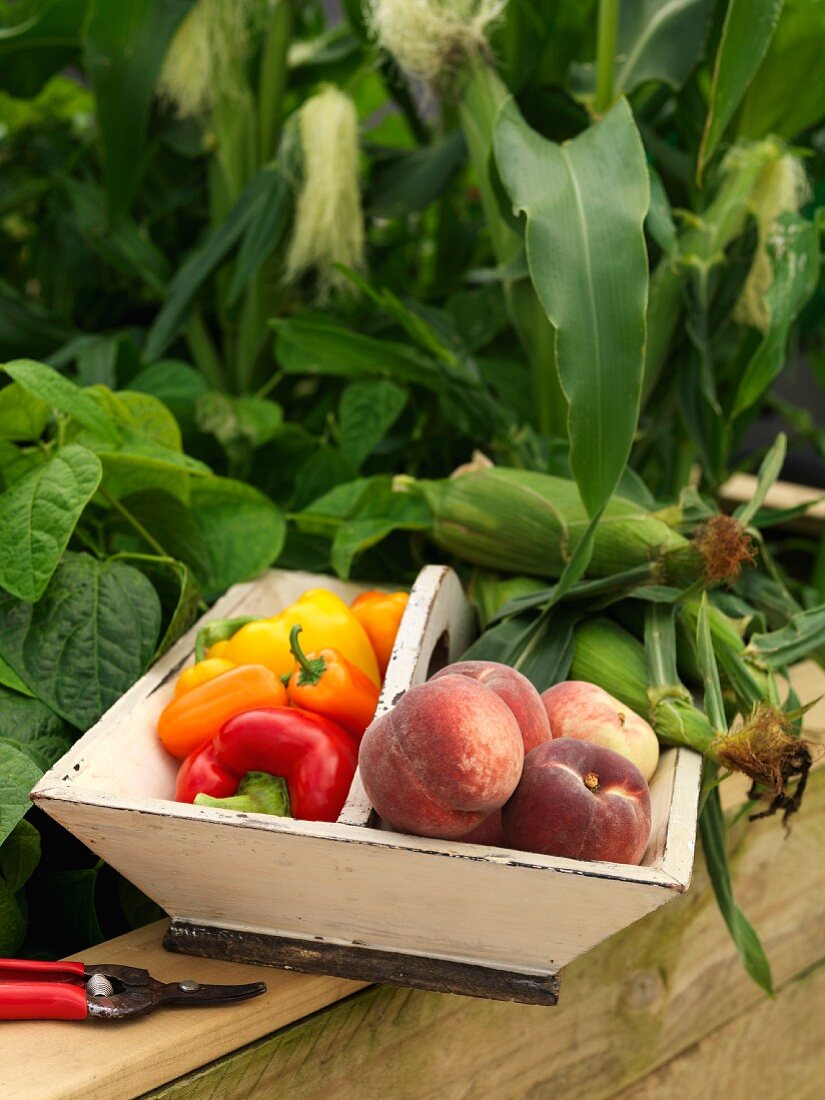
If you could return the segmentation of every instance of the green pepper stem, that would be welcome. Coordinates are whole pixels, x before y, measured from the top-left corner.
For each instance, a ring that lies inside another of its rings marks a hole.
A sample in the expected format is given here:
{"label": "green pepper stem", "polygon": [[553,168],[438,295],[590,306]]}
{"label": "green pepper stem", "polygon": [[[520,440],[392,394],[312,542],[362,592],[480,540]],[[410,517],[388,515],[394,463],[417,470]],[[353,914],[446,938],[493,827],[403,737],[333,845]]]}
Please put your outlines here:
{"label": "green pepper stem", "polygon": [[239,812],[258,813],[286,817],[292,816],[287,784],[284,778],[261,772],[250,772],[241,780],[236,795],[218,799],[200,792],[194,799],[195,805],[234,810]]}
{"label": "green pepper stem", "polygon": [[196,637],[195,650],[196,663],[204,660],[208,649],[215,644],[229,639],[243,626],[260,619],[260,616],[242,616],[234,618],[219,620],[213,620],[200,629]]}
{"label": "green pepper stem", "polygon": [[291,629],[289,639],[290,649],[300,667],[298,686],[313,686],[317,684],[326,671],[327,666],[324,658],[320,656],[310,660],[303,651],[297,638],[302,629],[301,624],[296,624]]}

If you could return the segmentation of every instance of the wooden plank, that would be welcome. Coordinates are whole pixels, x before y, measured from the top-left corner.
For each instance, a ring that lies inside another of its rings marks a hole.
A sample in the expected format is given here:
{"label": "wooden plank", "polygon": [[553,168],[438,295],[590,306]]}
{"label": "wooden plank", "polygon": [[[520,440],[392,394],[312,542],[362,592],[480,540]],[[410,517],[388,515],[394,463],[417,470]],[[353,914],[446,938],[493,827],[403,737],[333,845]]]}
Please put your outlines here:
{"label": "wooden plank", "polygon": [[823,1082],[825,1038],[825,970],[825,964],[793,980],[782,989],[774,1002],[766,1000],[705,1038],[688,1051],[619,1094],[616,1100],[664,1100],[701,1095],[704,1100],[757,1100],[761,1097],[791,1097],[795,1100],[819,1100],[825,1091]]}
{"label": "wooden plank", "polygon": [[[559,1006],[554,1009],[475,1000],[418,991],[373,988],[153,1094],[153,1100],[192,1100],[277,1095],[280,1100],[416,1100],[432,1096],[444,1100],[494,1097],[498,1100],[563,1096],[565,1100],[599,1100],[614,1095],[720,1030],[752,1017],[765,1025],[750,1032],[752,1044],[766,1040],[774,1021],[764,1015],[771,1004],[744,973],[718,913],[700,860],[689,892],[567,967]],[[811,777],[807,801],[786,840],[778,819],[737,828],[733,856],[736,897],[764,939],[778,985],[785,985],[823,960],[822,920],[825,908],[825,771]],[[796,1011],[800,1020],[821,1012],[820,985],[798,983]],[[785,1054],[783,1088],[775,1092],[751,1091],[747,1096],[795,1095],[794,1043]],[[686,1089],[660,1093],[664,1100],[680,1096],[708,1096],[705,1074]],[[723,1095],[730,1100],[746,1095],[730,1087]]]}
{"label": "wooden plank", "polygon": [[163,950],[161,942],[167,923],[161,921],[73,957],[92,962],[122,963],[148,969],[153,976],[164,981],[192,978],[203,983],[241,983],[265,980],[268,992],[251,1001],[223,1007],[163,1007],[153,1014],[126,1022],[5,1021],[0,1029],[0,1097],[7,1100],[127,1100],[221,1056],[363,988],[363,984],[327,977],[298,975],[286,971],[173,955]]}
{"label": "wooden plank", "polygon": [[[811,505],[805,514],[784,526],[810,532],[821,532],[825,518],[825,493],[820,489],[777,480],[768,492],[763,507],[779,511],[805,504]],[[732,476],[720,489],[719,498],[722,506],[732,510],[739,505],[750,501],[754,494],[757,481],[755,475],[740,473]]]}

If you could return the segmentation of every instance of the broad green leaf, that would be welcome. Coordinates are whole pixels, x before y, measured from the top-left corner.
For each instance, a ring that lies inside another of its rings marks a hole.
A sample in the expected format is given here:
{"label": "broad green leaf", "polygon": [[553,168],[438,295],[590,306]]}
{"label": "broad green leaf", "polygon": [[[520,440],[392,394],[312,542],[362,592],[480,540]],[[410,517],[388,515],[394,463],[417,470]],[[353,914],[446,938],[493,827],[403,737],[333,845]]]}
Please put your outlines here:
{"label": "broad green leaf", "polygon": [[208,384],[200,372],[182,361],[169,359],[159,361],[143,369],[130,383],[130,391],[150,394],[158,398],[168,407],[183,430],[190,430],[194,427],[195,407],[198,398],[209,391]]}
{"label": "broad green leaf", "polygon": [[155,660],[164,654],[195,621],[202,607],[201,590],[191,570],[181,561],[149,554],[121,554],[118,559],[134,566],[148,577],[160,598],[163,610],[165,629],[156,649]]}
{"label": "broad green leaf", "polygon": [[659,246],[667,256],[673,256],[677,249],[677,231],[669,201],[659,173],[651,165],[650,170],[650,205],[645,224],[647,230]]}
{"label": "broad green leaf", "polygon": [[102,471],[98,458],[83,446],[69,445],[54,452],[45,463],[34,468],[0,496],[0,585],[13,595],[30,602],[39,599],[54,572],[81,515],[100,483]]}
{"label": "broad green leaf", "polygon": [[227,217],[208,233],[203,242],[193,250],[170,282],[165,303],[148,332],[143,352],[146,361],[152,363],[159,358],[177,334],[188,315],[200,287],[225,258],[246,228],[267,204],[276,196],[282,178],[277,164],[269,164],[262,168],[243,191]]}
{"label": "broad green leaf", "polygon": [[214,598],[232,585],[256,575],[276,560],[282,548],[285,534],[284,518],[275,504],[252,486],[226,478],[209,477],[192,481],[190,507],[203,536],[208,551],[210,568],[206,576],[201,577],[207,598]]}
{"label": "broad green leaf", "polygon": [[443,193],[464,164],[467,154],[464,138],[459,129],[440,141],[384,159],[375,158],[368,202],[369,211],[373,216],[390,218],[403,217],[423,209]]}
{"label": "broad green leaf", "polygon": [[717,785],[713,786],[708,795],[699,817],[699,824],[703,850],[710,880],[721,913],[748,974],[763,990],[772,995],[773,987],[770,965],[758,936],[734,900],[726,843],[726,829]]}
{"label": "broad green leaf", "polygon": [[50,408],[48,404],[27,391],[16,381],[0,390],[0,438],[18,441],[34,441],[40,438],[49,420]]}
{"label": "broad green leaf", "polygon": [[230,459],[238,460],[244,458],[253,450],[272,440],[279,432],[283,422],[282,408],[275,402],[261,397],[236,397],[216,392],[208,392],[198,399],[196,409],[196,424],[201,431],[212,434],[222,445]]}
{"label": "broad green leaf", "polygon": [[761,507],[769,491],[782,471],[787,451],[787,438],[781,431],[760,465],[756,485],[750,500],[736,508],[734,514],[743,526],[749,525]]}
{"label": "broad green leaf", "polygon": [[159,599],[149,581],[136,569],[115,561],[101,562],[84,554],[67,553],[55,572],[43,596],[34,606],[0,593],[0,653],[47,707],[83,731],[93,724],[144,672],[154,654],[161,618]]}
{"label": "broad green leaf", "polygon": [[38,913],[49,914],[51,940],[60,954],[66,954],[101,943],[105,938],[98,919],[96,901],[96,892],[103,863],[99,861],[92,867],[75,870],[52,870],[39,872],[32,881],[28,891],[31,905]]}
{"label": "broad green leaf", "polygon": [[533,285],[556,332],[557,367],[569,405],[570,465],[589,513],[594,514],[612,493],[626,464],[638,416],[643,371],[648,274],[643,225],[649,202],[649,176],[642,144],[627,102],[621,98],[603,120],[563,146],[547,141],[528,127],[511,99],[502,107],[496,127],[495,148],[499,171],[517,210],[526,214],[526,246]]}
{"label": "broad green leaf", "polygon": [[69,748],[74,738],[73,732],[60,717],[39,700],[22,694],[5,686],[0,686],[0,737],[14,741],[24,746],[31,746],[48,758],[50,764]]}
{"label": "broad green leaf", "polygon": [[5,371],[29,393],[41,399],[51,407],[71,416],[86,428],[110,443],[118,442],[120,434],[116,425],[90,395],[47,365],[31,360],[19,359],[5,364]]}
{"label": "broad green leaf", "polygon": [[114,4],[107,0],[91,0],[84,28],[84,61],[96,98],[96,116],[102,144],[105,174],[111,214],[118,214],[126,210],[137,189],[145,147],[149,116],[156,81],[166,49],[175,31],[196,0],[119,0]]}
{"label": "broad green leaf", "polygon": [[24,940],[26,931],[26,921],[22,911],[10,888],[4,881],[0,878],[0,951],[4,957],[15,956]]}
{"label": "broad green leaf", "polygon": [[424,531],[430,526],[429,511],[424,500],[392,491],[390,479],[376,479],[361,496],[354,510],[338,529],[333,540],[331,560],[336,573],[343,578],[348,578],[354,558],[365,550],[377,544],[395,530]]}
{"label": "broad green leaf", "polygon": [[647,81],[661,81],[676,90],[682,86],[701,56],[713,5],[711,0],[621,0],[618,53],[614,84],[617,93],[628,93]]}
{"label": "broad green leaf", "polygon": [[0,656],[0,686],[8,687],[16,692],[31,696],[32,694],[28,688],[9,665]]}
{"label": "broad green leaf", "polygon": [[377,379],[350,383],[344,390],[339,405],[340,445],[343,455],[358,469],[395,422],[407,403],[407,392],[389,380]]}
{"label": "broad green leaf", "polygon": [[290,515],[291,522],[303,533],[326,536],[332,538],[344,520],[353,512],[366,489],[373,481],[369,478],[358,479],[337,485],[304,507],[302,511]]}
{"label": "broad green leaf", "polygon": [[697,176],[701,178],[704,167],[709,161],[741,101],[768,48],[780,15],[783,0],[729,0],[713,70],[707,115],[697,163]]}
{"label": "broad green leaf", "polygon": [[0,848],[0,871],[7,887],[13,893],[17,893],[24,886],[39,863],[41,851],[40,834],[35,826],[24,819],[19,821]]}
{"label": "broad green leaf", "polygon": [[281,320],[271,322],[277,334],[276,358],[286,373],[341,376],[352,379],[382,377],[419,384],[438,390],[443,388],[442,380],[431,359],[407,344],[366,336],[349,329],[310,321]]}
{"label": "broad green leaf", "polygon": [[789,332],[792,324],[814,292],[819,278],[819,235],[816,225],[795,214],[782,214],[767,238],[767,248],[773,269],[773,280],[765,295],[769,318],[768,327],[737,388],[732,416],[736,417],[755,405],[780,373],[785,360]]}
{"label": "broad green leaf", "polygon": [[825,645],[825,603],[812,608],[798,612],[791,617],[784,626],[770,633],[757,633],[752,636],[745,652],[760,666],[779,671],[792,665],[805,658],[810,657],[817,648]]}
{"label": "broad green leaf", "polygon": [[[209,553],[200,528],[191,510],[175,496],[162,490],[151,489],[141,491],[122,498],[120,502],[124,509],[161,545],[168,556],[186,564],[197,574],[203,576],[209,571]],[[124,519],[124,530],[134,533],[132,529]]]}
{"label": "broad green leaf", "polygon": [[41,0],[34,9],[30,6],[22,12],[18,23],[2,27],[0,34],[0,85],[14,97],[29,98],[37,94],[49,77],[70,63],[78,53],[81,26],[85,16],[88,0]]}
{"label": "broad green leaf", "polygon": [[128,880],[118,875],[116,886],[117,897],[129,927],[133,929],[140,928],[164,917],[164,911],[154,902]]}
{"label": "broad green leaf", "polygon": [[[777,27],[764,58],[746,93],[737,122],[738,135],[757,139],[775,133],[789,140],[820,123],[825,116],[825,66],[821,63],[825,49],[825,0],[785,0]],[[801,74],[799,79],[789,79],[791,73]]]}
{"label": "broad green leaf", "polygon": [[0,743],[0,844],[4,843],[6,839],[31,806],[29,793],[41,777],[43,773],[24,752],[6,743]]}

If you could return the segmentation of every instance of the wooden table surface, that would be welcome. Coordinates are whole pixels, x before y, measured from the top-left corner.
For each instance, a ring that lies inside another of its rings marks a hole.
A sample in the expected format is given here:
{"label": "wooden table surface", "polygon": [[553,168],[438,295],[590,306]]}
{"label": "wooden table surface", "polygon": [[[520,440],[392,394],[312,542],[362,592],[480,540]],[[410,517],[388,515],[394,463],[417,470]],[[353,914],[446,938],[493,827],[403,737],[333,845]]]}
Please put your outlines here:
{"label": "wooden table surface", "polygon": [[[736,826],[732,856],[736,898],[762,937],[774,970],[778,998],[769,1001],[744,974],[712,897],[700,858],[689,892],[600,946],[565,969],[558,1008],[526,1006],[385,987],[167,954],[161,946],[164,921],[83,953],[79,958],[144,966],[163,981],[191,977],[204,982],[267,981],[268,993],[247,1003],[219,1008],[165,1008],[133,1022],[5,1022],[0,1033],[0,1097],[4,1100],[126,1100],[149,1093],[156,1100],[225,1100],[277,1096],[279,1100],[514,1100],[591,1100],[619,1096],[626,1100],[774,1100],[778,1097],[813,1100],[822,1096],[825,1065],[825,768],[812,774],[805,804],[787,838],[777,819]],[[795,685],[803,700],[824,694],[825,676],[810,662],[797,669]],[[825,727],[825,700],[806,716],[809,735],[821,741]],[[737,789],[724,785],[729,801]]]}

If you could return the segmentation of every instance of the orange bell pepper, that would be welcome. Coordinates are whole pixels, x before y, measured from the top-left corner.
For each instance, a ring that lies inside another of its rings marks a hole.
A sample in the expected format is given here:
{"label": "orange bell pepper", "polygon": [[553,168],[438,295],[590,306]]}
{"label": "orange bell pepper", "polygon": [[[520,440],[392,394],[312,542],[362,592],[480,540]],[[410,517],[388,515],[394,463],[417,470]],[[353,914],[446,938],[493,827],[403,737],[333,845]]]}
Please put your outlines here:
{"label": "orange bell pepper", "polygon": [[366,632],[375,652],[382,678],[386,671],[400,623],[409,599],[409,594],[403,590],[390,593],[374,590],[370,590],[359,595],[351,604],[352,611]]}
{"label": "orange bell pepper", "polygon": [[326,648],[305,655],[297,639],[302,627],[297,623],[291,628],[289,642],[296,664],[287,684],[287,692],[290,702],[299,708],[310,711],[332,720],[354,735],[359,740],[374,717],[380,691],[364,672],[334,649]]}
{"label": "orange bell pepper", "polygon": [[247,665],[230,669],[219,676],[202,683],[174,699],[162,711],[158,720],[158,735],[165,748],[173,755],[182,759],[216,735],[227,720],[241,713],[264,707],[282,707],[287,705],[286,689],[278,676],[269,669],[259,665]]}
{"label": "orange bell pepper", "polygon": [[215,657],[198,662],[194,665],[183,670],[180,674],[176,683],[175,692],[176,698],[187,693],[194,688],[213,679],[235,667],[234,663],[219,657]]}

